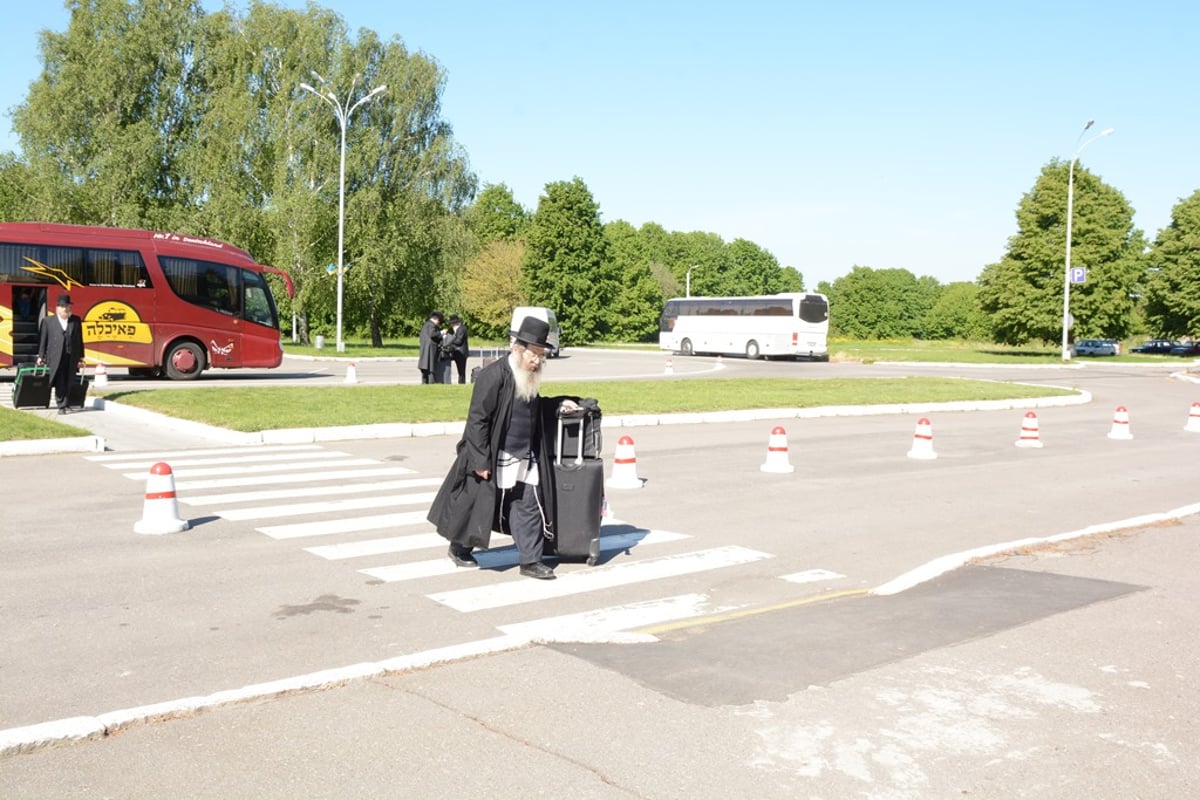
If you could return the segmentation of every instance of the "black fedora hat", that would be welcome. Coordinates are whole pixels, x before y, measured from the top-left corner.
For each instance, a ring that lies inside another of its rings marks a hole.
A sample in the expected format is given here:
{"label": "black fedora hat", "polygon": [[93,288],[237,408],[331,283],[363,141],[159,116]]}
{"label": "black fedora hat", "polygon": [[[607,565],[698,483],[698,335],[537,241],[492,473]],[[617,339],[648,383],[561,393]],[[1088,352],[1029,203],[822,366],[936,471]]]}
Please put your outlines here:
{"label": "black fedora hat", "polygon": [[57,299],[56,306],[68,306],[73,305],[72,300],[69,294],[60,294]]}
{"label": "black fedora hat", "polygon": [[523,344],[544,347],[548,345],[549,326],[547,322],[531,316],[526,316],[514,336],[517,341]]}

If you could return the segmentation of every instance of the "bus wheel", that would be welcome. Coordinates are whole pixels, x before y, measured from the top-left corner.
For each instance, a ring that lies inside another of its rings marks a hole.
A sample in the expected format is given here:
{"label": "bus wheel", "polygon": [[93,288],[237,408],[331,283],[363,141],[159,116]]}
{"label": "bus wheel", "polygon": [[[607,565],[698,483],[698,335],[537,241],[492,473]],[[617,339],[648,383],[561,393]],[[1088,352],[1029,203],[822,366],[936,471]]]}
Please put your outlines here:
{"label": "bus wheel", "polygon": [[197,378],[204,369],[204,353],[196,344],[189,342],[182,342],[177,344],[171,349],[165,362],[166,376],[172,380],[191,380]]}
{"label": "bus wheel", "polygon": [[758,359],[760,356],[759,344],[754,340],[750,340],[747,344],[746,349],[746,358],[753,360]]}
{"label": "bus wheel", "polygon": [[680,344],[680,352],[685,356],[690,356],[694,355],[693,345],[690,339],[684,338]]}

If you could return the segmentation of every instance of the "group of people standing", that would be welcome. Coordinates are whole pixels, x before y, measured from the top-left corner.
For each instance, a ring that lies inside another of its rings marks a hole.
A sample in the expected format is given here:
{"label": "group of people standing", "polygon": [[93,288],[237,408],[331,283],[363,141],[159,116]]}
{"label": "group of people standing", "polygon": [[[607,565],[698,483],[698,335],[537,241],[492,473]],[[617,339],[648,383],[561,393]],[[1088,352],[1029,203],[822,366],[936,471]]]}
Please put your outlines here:
{"label": "group of people standing", "polygon": [[419,353],[418,364],[423,384],[451,383],[450,364],[456,367],[458,384],[466,384],[466,366],[469,354],[468,330],[458,315],[451,315],[448,320],[449,328],[443,328],[443,316],[441,312],[433,311],[419,333]]}

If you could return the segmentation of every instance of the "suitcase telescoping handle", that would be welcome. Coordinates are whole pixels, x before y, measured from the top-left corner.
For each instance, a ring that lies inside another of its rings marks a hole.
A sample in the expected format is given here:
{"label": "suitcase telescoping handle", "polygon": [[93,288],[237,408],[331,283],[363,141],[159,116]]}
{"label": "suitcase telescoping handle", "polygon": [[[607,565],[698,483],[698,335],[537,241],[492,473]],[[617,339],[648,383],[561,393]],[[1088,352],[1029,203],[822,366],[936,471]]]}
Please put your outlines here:
{"label": "suitcase telescoping handle", "polygon": [[562,465],[562,456],[565,445],[565,430],[567,424],[576,424],[580,426],[577,452],[574,459],[574,465],[581,465],[583,461],[584,443],[586,432],[586,415],[581,413],[577,416],[570,416],[564,417],[560,409],[557,419],[557,443],[555,449],[555,456],[556,464]]}

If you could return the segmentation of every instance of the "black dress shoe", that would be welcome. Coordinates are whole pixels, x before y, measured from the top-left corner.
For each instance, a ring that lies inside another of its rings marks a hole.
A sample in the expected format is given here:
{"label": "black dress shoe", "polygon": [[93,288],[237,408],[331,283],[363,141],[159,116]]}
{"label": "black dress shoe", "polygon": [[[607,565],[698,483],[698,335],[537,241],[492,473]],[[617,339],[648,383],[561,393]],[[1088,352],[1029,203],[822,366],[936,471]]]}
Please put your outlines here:
{"label": "black dress shoe", "polygon": [[69,413],[68,409],[66,408],[58,408],[57,410],[57,414],[62,415]]}
{"label": "black dress shoe", "polygon": [[521,565],[519,571],[522,576],[545,580],[553,579],[556,577],[552,568],[540,562],[529,564],[525,564]]}
{"label": "black dress shoe", "polygon": [[449,556],[456,566],[461,567],[475,567],[479,565],[469,549],[458,547],[451,543],[448,552]]}

